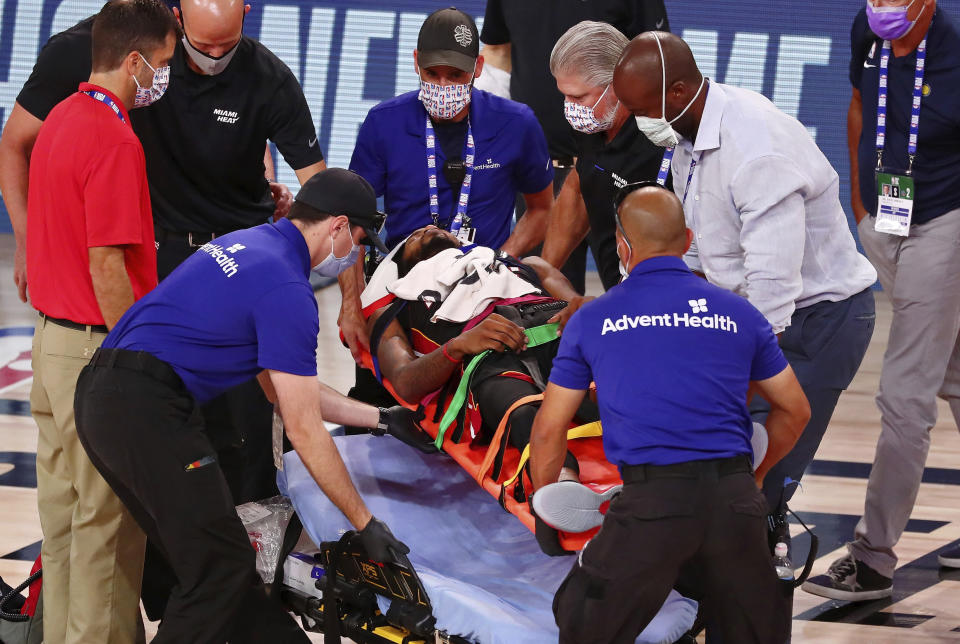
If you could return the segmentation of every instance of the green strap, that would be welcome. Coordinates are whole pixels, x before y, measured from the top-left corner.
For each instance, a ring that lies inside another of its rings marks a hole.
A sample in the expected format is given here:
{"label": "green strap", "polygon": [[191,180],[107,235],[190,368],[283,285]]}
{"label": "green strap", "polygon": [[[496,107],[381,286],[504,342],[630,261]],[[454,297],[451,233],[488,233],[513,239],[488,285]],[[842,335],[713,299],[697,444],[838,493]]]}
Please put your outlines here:
{"label": "green strap", "polygon": [[[489,354],[491,350],[487,350],[475,356],[467,365],[449,406],[441,419],[435,444],[437,448],[441,448],[446,431],[456,418],[466,401],[467,394],[472,376],[483,359]],[[528,340],[527,349],[532,348],[558,339],[557,331],[558,323],[553,323],[525,329]]]}

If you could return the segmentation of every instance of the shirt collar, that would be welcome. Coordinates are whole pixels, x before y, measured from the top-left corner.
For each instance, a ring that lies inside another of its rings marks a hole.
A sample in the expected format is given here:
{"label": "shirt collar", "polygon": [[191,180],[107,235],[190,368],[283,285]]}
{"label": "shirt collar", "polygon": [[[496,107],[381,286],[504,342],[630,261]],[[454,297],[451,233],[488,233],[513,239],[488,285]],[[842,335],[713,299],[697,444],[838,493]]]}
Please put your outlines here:
{"label": "shirt collar", "polygon": [[93,91],[101,92],[111,99],[118,107],[125,123],[129,124],[129,116],[128,111],[121,100],[114,94],[108,90],[100,86],[86,82],[81,82],[78,87],[78,91],[82,92]]}
{"label": "shirt collar", "polygon": [[638,276],[644,274],[667,271],[674,271],[678,270],[686,273],[690,273],[689,269],[681,257],[670,256],[658,256],[649,258],[638,263],[630,272],[630,277]]}
{"label": "shirt collar", "polygon": [[692,146],[693,151],[713,150],[720,147],[720,130],[723,112],[728,99],[722,85],[707,79],[705,88],[707,95],[695,141]]}
{"label": "shirt collar", "polygon": [[290,220],[283,218],[273,224],[274,228],[282,235],[293,248],[294,251],[299,258],[301,266],[306,276],[310,275],[311,270],[309,249],[302,233]]}

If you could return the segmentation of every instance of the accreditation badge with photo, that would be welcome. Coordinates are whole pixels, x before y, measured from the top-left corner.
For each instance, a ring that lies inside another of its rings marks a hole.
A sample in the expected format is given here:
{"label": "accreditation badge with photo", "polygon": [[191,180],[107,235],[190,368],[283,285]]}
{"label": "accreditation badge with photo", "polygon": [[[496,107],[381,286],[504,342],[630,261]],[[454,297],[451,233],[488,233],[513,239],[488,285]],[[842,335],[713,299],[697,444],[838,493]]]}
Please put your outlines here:
{"label": "accreditation badge with photo", "polygon": [[889,172],[884,168],[876,171],[877,195],[877,210],[874,228],[878,232],[905,237],[909,235],[915,196],[914,183],[913,177],[906,174]]}

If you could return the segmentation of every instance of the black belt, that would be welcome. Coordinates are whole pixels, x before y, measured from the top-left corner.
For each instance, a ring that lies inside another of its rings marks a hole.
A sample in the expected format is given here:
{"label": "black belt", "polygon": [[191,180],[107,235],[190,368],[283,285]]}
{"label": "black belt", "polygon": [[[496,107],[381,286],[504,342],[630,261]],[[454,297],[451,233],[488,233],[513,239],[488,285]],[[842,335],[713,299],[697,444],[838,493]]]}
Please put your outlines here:
{"label": "black belt", "polygon": [[171,241],[177,241],[182,242],[193,248],[198,248],[218,237],[218,233],[206,232],[177,232],[155,227],[155,239],[157,243],[165,243]]}
{"label": "black belt", "polygon": [[184,387],[182,380],[169,364],[144,351],[134,351],[123,349],[100,347],[94,354],[89,364],[95,367],[120,368],[139,372],[174,388],[180,389]]}
{"label": "black belt", "polygon": [[640,482],[652,479],[665,478],[696,478],[703,472],[716,471],[718,478],[738,473],[749,473],[753,472],[750,458],[744,455],[739,455],[731,458],[693,461],[669,465],[628,465],[622,467],[621,474],[624,484]]}
{"label": "black belt", "polygon": [[90,331],[96,333],[108,334],[109,330],[105,325],[93,325],[74,322],[70,320],[57,318],[40,313],[41,319],[59,326],[69,329],[79,331]]}

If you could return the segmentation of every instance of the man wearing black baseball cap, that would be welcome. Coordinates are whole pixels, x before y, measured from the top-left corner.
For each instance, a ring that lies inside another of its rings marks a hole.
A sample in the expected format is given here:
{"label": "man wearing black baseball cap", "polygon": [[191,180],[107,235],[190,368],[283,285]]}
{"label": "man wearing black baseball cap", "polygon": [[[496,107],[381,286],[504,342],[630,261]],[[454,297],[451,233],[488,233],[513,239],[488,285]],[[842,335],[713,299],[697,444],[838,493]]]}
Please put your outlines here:
{"label": "man wearing black baseball cap", "polygon": [[275,602],[269,602],[254,567],[254,552],[236,512],[214,451],[204,434],[199,406],[234,385],[257,376],[269,399],[279,404],[288,437],[320,487],[357,528],[371,557],[380,561],[403,560],[408,548],[370,513],[354,487],[323,421],[366,427],[379,433],[409,422],[409,414],[398,409],[382,410],[345,398],[317,380],[318,308],[309,280],[310,268],[334,275],[356,261],[361,240],[383,247],[375,232],[380,220],[373,189],[363,178],[345,169],[321,170],[304,184],[287,219],[228,234],[202,246],[155,289],[133,305],[114,327],[79,378],[75,406],[78,435],[92,462],[168,561],[178,580],[155,642],[308,642],[306,636]]}
{"label": "man wearing black baseball cap", "polygon": [[[385,225],[387,246],[393,247],[417,229],[433,224],[456,235],[463,242],[471,241],[521,258],[543,240],[552,200],[553,169],[543,132],[530,108],[474,88],[473,83],[483,70],[483,57],[479,55],[479,33],[470,15],[451,7],[432,12],[421,27],[413,60],[421,88],[385,101],[371,109],[360,129],[349,168],[369,180],[376,194],[384,197],[389,218]],[[370,344],[358,297],[363,288],[363,273],[360,265],[340,276],[343,300],[340,318],[341,330],[356,360]],[[377,400],[374,382],[358,371],[358,385],[350,393],[367,400]],[[523,194],[527,207],[527,215],[512,228],[517,193]]]}

